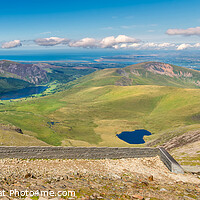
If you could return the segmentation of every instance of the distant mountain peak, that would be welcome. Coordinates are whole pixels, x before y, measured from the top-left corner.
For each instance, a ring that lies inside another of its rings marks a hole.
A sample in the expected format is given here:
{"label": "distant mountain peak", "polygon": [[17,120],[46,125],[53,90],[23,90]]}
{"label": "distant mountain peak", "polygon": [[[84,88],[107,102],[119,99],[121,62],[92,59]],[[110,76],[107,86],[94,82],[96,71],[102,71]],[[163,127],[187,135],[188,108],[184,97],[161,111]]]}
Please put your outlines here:
{"label": "distant mountain peak", "polygon": [[160,74],[160,75],[164,75],[172,77],[191,77],[193,76],[192,73],[188,72],[184,72],[180,71],[179,73],[175,73],[174,71],[174,67],[172,65],[164,63],[152,62],[154,63],[148,63],[146,64],[147,68],[147,70],[153,73]]}
{"label": "distant mountain peak", "polygon": [[[120,76],[122,76],[122,78],[117,81],[116,84],[119,85],[124,85],[124,83],[128,83],[129,86],[131,82],[130,79],[132,80],[132,84],[131,85],[139,84],[144,85],[146,84],[159,85],[176,86],[181,87],[200,87],[200,73],[199,71],[183,67],[181,67],[165,63],[159,62],[144,62],[142,63],[134,64],[121,69],[116,69],[116,73]],[[124,80],[127,79],[127,81]]]}

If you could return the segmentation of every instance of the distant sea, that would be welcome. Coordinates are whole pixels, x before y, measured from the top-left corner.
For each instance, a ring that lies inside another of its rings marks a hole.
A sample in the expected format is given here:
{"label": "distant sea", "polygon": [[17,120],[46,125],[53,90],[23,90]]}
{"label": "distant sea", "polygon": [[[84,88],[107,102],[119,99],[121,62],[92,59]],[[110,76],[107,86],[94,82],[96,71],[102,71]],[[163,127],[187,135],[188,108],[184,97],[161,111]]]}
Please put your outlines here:
{"label": "distant sea", "polygon": [[81,49],[83,50],[75,49],[53,49],[31,50],[17,50],[10,49],[6,50],[0,50],[0,60],[9,60],[21,62],[46,62],[44,61],[51,62],[95,62],[102,63],[100,62],[109,63],[121,63],[132,64],[151,61],[163,62],[176,65],[195,69],[200,70],[200,51],[178,51],[172,50],[174,51],[148,50],[126,50],[104,49]]}
{"label": "distant sea", "polygon": [[101,51],[99,50],[82,50],[84,51],[78,50],[60,50],[54,49],[52,50],[48,49],[46,50],[0,50],[0,60],[4,60],[21,61],[66,61],[71,62],[69,61],[83,62],[87,61],[88,62],[94,62],[95,60],[105,56],[127,55],[127,52],[123,52],[108,50]]}

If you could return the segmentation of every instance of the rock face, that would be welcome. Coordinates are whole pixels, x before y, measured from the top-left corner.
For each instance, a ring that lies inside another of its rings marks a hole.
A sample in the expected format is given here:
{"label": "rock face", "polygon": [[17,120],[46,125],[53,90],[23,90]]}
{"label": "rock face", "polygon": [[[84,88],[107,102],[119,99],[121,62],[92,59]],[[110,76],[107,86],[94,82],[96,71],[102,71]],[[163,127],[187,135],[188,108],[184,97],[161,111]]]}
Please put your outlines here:
{"label": "rock face", "polygon": [[184,72],[180,71],[181,72],[177,73],[174,72],[174,68],[170,65],[169,64],[154,62],[156,63],[151,63],[147,64],[147,70],[151,72],[159,74],[168,76],[173,77],[185,77],[190,78],[188,77],[193,77],[192,73],[188,72]]}
{"label": "rock face", "polygon": [[191,131],[187,132],[180,136],[177,136],[167,142],[162,145],[165,149],[170,150],[174,148],[180,147],[185,145],[191,143],[198,141],[200,141],[200,130],[195,130],[197,131]]}
{"label": "rock face", "polygon": [[122,77],[119,81],[116,81],[115,85],[120,86],[131,86],[132,84],[132,79],[126,77]]}
{"label": "rock face", "polygon": [[188,69],[190,68],[179,67],[174,65],[158,62],[143,62],[145,63],[140,63],[128,66],[122,69],[116,69],[115,74],[117,74],[120,78],[115,83],[115,85],[123,86],[140,85],[152,85],[171,86],[189,88],[198,88],[200,85],[200,72],[196,70]]}
{"label": "rock face", "polygon": [[3,61],[0,61],[0,74],[3,76],[8,77],[6,76],[18,78],[34,84],[38,84],[45,83],[48,81],[46,71],[42,69],[39,65],[35,64],[23,64],[15,62],[7,61]]}

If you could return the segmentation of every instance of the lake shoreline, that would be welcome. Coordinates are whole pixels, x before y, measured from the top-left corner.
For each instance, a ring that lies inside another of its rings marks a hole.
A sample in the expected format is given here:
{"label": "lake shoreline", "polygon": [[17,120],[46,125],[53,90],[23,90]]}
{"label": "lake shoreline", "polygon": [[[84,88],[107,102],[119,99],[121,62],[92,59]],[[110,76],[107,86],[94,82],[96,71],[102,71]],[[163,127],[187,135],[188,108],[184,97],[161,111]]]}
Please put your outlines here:
{"label": "lake shoreline", "polygon": [[36,94],[40,94],[44,92],[48,87],[47,85],[40,85],[38,86],[33,86],[20,89],[16,90],[3,93],[0,93],[0,100],[2,101],[9,100],[13,100],[17,99],[26,98]]}

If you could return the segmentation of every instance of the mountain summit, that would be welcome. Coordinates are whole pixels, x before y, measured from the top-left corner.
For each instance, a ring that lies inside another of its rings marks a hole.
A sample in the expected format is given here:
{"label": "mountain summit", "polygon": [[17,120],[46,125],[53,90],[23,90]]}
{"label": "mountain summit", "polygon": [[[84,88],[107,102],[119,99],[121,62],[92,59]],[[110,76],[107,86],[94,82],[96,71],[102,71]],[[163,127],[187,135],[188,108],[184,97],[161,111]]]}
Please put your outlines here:
{"label": "mountain summit", "polygon": [[187,68],[159,62],[145,62],[143,63],[131,65],[124,68],[108,69],[101,70],[91,74],[87,76],[82,79],[82,85],[87,85],[87,86],[91,85],[95,86],[114,85],[122,86],[145,85],[152,85],[167,86],[171,86],[183,88],[200,88],[200,73],[199,71]]}
{"label": "mountain summit", "polygon": [[200,72],[198,71],[186,68],[159,62],[144,62],[146,63],[142,63],[129,66],[122,69],[118,69],[117,68],[116,73],[120,75],[122,77],[115,83],[118,85],[158,85],[169,86],[184,87],[193,88],[200,87]]}

